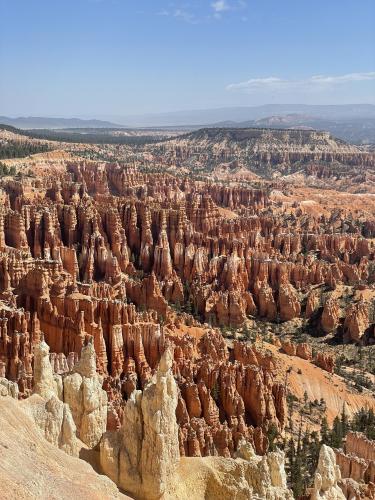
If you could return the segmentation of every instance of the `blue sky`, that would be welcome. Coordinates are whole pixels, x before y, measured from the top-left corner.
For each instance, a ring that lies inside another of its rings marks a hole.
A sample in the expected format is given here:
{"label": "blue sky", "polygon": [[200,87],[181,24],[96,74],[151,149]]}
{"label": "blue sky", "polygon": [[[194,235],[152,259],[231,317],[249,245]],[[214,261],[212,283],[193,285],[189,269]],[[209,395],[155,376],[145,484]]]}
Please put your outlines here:
{"label": "blue sky", "polygon": [[271,103],[375,103],[375,0],[158,0],[0,0],[0,114],[11,115],[107,117],[141,113]]}

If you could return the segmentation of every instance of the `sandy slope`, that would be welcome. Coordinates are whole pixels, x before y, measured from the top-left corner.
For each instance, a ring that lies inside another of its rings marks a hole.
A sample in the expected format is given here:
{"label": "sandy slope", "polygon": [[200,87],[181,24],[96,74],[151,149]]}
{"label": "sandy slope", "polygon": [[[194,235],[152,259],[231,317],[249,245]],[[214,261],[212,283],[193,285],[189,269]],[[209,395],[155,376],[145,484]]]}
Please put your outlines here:
{"label": "sandy slope", "polygon": [[353,391],[348,387],[343,378],[334,374],[330,374],[309,362],[296,356],[289,356],[280,352],[279,348],[275,346],[267,344],[267,348],[275,355],[276,359],[278,375],[281,381],[285,381],[285,374],[290,367],[292,368],[287,380],[287,384],[290,391],[298,398],[303,399],[305,390],[310,401],[324,399],[327,405],[327,419],[330,424],[336,415],[341,412],[345,401],[347,410],[350,416],[361,408],[366,407],[375,409],[375,399],[371,393],[367,391],[361,394]]}
{"label": "sandy slope", "polygon": [[124,499],[129,498],[119,492],[114,483],[105,476],[98,475],[87,462],[71,457],[47,442],[41,434],[33,421],[22,409],[20,404],[15,400],[9,397],[0,397],[0,499],[5,500],[30,500],[34,499],[43,500],[69,500],[73,499],[88,500]]}

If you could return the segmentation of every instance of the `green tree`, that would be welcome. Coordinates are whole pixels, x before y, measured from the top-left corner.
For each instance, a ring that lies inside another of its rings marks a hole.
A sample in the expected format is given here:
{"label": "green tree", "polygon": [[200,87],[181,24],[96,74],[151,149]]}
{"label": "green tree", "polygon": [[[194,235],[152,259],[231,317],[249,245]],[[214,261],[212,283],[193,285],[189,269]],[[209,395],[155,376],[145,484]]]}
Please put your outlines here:
{"label": "green tree", "polygon": [[331,434],[330,445],[335,448],[341,448],[342,446],[344,436],[342,423],[340,417],[336,416],[333,423],[333,426]]}
{"label": "green tree", "polygon": [[321,427],[320,430],[321,440],[320,444],[322,445],[323,444],[329,445],[331,440],[330,437],[330,433],[328,424],[326,416],[324,415],[322,419]]}

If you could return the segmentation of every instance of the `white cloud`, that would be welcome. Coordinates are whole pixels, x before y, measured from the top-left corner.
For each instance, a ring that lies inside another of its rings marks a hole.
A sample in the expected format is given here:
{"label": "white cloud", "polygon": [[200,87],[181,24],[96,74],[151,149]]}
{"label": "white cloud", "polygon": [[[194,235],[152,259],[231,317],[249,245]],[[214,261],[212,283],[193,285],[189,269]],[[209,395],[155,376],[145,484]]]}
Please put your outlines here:
{"label": "white cloud", "polygon": [[221,13],[230,9],[230,7],[226,1],[227,0],[216,0],[215,2],[211,3],[211,7],[212,7],[215,13]]}
{"label": "white cloud", "polygon": [[156,15],[161,16],[170,17],[178,19],[192,24],[196,24],[198,21],[198,19],[193,12],[191,12],[188,10],[180,8],[170,10],[164,9],[156,13]]}
{"label": "white cloud", "polygon": [[175,17],[187,22],[192,23],[196,22],[196,20],[195,15],[188,11],[183,9],[176,9],[173,13],[173,17]]}
{"label": "white cloud", "polygon": [[303,90],[325,88],[332,86],[357,82],[375,80],[375,72],[360,72],[358,73],[351,73],[343,75],[335,76],[316,75],[305,79],[284,79],[272,76],[263,78],[253,78],[243,82],[229,84],[226,88],[229,91],[242,91],[250,93],[260,90],[273,90],[275,91],[287,89],[299,89]]}
{"label": "white cloud", "polygon": [[159,11],[155,12],[156,15],[174,18],[193,24],[204,22],[208,22],[212,20],[220,20],[226,12],[230,12],[238,17],[239,15],[242,21],[246,21],[248,17],[241,15],[247,7],[247,3],[246,0],[215,0],[205,6],[205,12],[200,11],[197,6],[191,3],[175,2],[171,2],[168,7]]}

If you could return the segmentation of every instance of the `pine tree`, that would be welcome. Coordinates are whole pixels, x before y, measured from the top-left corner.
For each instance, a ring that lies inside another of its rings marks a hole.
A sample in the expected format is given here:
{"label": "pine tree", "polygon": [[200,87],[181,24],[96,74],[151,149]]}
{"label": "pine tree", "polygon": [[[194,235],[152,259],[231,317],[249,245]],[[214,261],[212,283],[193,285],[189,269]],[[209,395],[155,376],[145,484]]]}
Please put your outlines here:
{"label": "pine tree", "polygon": [[310,477],[311,478],[312,478],[314,474],[317,467],[319,456],[321,444],[320,443],[318,433],[315,431],[313,431],[310,436],[309,456],[308,459],[308,473]]}
{"label": "pine tree", "polygon": [[345,409],[345,404],[344,402],[342,409],[341,416],[341,421],[342,435],[344,438],[347,434],[350,428],[349,420]]}
{"label": "pine tree", "polygon": [[342,448],[343,436],[344,438],[342,423],[339,417],[337,415],[334,420],[333,425],[331,436],[331,441],[330,445],[335,448]]}
{"label": "pine tree", "polygon": [[324,416],[322,420],[320,432],[321,438],[321,443],[320,441],[321,446],[323,444],[329,445],[331,440],[330,438],[330,434],[327,419],[325,415]]}
{"label": "pine tree", "polygon": [[278,437],[279,437],[279,433],[276,426],[272,423],[269,427],[267,431],[267,436],[269,444],[269,448],[268,446],[269,451],[275,451],[276,447],[276,443],[275,442]]}

